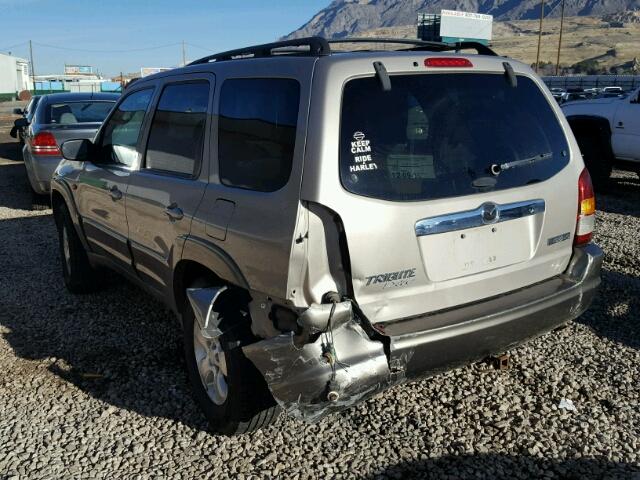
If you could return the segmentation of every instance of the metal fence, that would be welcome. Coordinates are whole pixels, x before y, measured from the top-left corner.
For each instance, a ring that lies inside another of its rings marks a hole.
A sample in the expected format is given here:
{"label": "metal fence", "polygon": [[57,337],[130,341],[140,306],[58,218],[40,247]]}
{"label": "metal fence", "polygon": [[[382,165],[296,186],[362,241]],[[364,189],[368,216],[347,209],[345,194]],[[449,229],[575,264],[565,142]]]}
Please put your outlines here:
{"label": "metal fence", "polygon": [[122,89],[120,82],[115,82],[105,81],[92,83],[44,81],[42,82],[36,82],[35,94],[79,92],[92,93],[103,92],[114,93],[120,93]]}
{"label": "metal fence", "polygon": [[630,75],[584,75],[582,76],[551,76],[543,77],[544,82],[551,88],[602,88],[610,86],[618,86],[626,91],[633,90],[640,87],[640,76]]}

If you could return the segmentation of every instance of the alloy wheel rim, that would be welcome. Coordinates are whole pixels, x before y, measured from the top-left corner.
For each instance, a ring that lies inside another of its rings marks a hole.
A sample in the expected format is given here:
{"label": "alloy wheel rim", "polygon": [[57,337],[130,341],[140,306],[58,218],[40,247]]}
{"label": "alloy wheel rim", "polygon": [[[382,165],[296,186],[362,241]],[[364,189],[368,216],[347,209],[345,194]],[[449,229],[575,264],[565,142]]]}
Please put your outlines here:
{"label": "alloy wheel rim", "polygon": [[203,336],[201,329],[197,322],[194,322],[194,351],[196,363],[201,382],[210,399],[217,405],[221,405],[226,401],[228,394],[227,371],[226,358],[219,339],[212,340]]}

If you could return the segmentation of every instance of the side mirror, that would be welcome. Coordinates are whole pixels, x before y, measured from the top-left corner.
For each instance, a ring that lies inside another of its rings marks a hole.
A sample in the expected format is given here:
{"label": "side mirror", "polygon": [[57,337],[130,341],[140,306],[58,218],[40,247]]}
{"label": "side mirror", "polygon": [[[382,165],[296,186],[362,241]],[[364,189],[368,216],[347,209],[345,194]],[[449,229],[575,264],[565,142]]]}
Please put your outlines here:
{"label": "side mirror", "polygon": [[14,126],[17,128],[26,128],[29,124],[28,120],[25,118],[19,118],[14,121]]}
{"label": "side mirror", "polygon": [[89,153],[93,145],[91,141],[87,139],[77,139],[75,140],[69,140],[62,143],[61,150],[62,155],[66,160],[77,161],[86,161],[89,157]]}
{"label": "side mirror", "polygon": [[20,108],[14,108],[13,110],[13,114],[16,115],[24,115],[24,110]]}

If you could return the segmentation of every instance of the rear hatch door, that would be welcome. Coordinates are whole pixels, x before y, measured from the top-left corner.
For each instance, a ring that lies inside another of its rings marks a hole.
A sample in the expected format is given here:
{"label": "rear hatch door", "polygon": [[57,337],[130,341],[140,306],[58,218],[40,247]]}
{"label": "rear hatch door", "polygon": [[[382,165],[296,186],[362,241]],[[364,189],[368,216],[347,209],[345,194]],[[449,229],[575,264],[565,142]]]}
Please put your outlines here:
{"label": "rear hatch door", "polygon": [[576,219],[578,169],[571,168],[571,148],[550,95],[545,95],[535,77],[519,74],[516,88],[510,85],[503,71],[451,71],[422,74],[395,74],[389,63],[392,91],[384,91],[375,75],[345,81],[340,112],[338,157],[340,186],[332,191],[321,187],[322,202],[337,212],[343,220],[349,250],[354,297],[372,322],[384,322],[459,306],[518,289],[562,273],[570,259]]}

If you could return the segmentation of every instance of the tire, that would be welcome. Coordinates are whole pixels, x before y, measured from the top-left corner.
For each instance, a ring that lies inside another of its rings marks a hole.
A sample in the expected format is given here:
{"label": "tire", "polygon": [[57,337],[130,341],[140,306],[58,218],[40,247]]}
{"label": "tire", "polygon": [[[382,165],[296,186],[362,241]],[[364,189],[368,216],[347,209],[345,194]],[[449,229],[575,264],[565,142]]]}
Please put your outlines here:
{"label": "tire", "polygon": [[595,191],[603,192],[607,190],[612,171],[612,156],[611,147],[606,143],[607,141],[603,136],[597,132],[586,132],[578,136],[577,140],[582,153],[585,165],[588,170],[592,180]]}
{"label": "tire", "polygon": [[31,187],[31,209],[35,211],[39,211],[46,210],[51,208],[50,198],[46,195],[39,194]]}
{"label": "tire", "polygon": [[[224,334],[218,339],[222,352],[218,354],[224,357],[226,396],[208,393],[198,369],[198,359],[206,361],[209,357],[202,358],[203,344],[196,340],[197,333],[193,330],[197,324],[191,305],[187,302],[183,314],[185,361],[188,375],[196,402],[204,414],[211,428],[214,432],[226,435],[235,435],[250,432],[264,427],[276,421],[279,416],[280,411],[267,387],[265,380],[255,367],[244,355],[240,346],[251,337],[249,324],[236,305],[232,302],[220,309],[222,318],[220,326]],[[216,350],[212,347],[210,342],[207,351],[212,353]],[[196,349],[201,354],[197,357]]]}
{"label": "tire", "polygon": [[62,204],[54,212],[59,241],[60,255],[62,266],[63,277],[66,288],[72,293],[77,294],[83,294],[96,291],[99,287],[100,283],[96,272],[90,264],[85,250],[79,238],[66,205]]}

